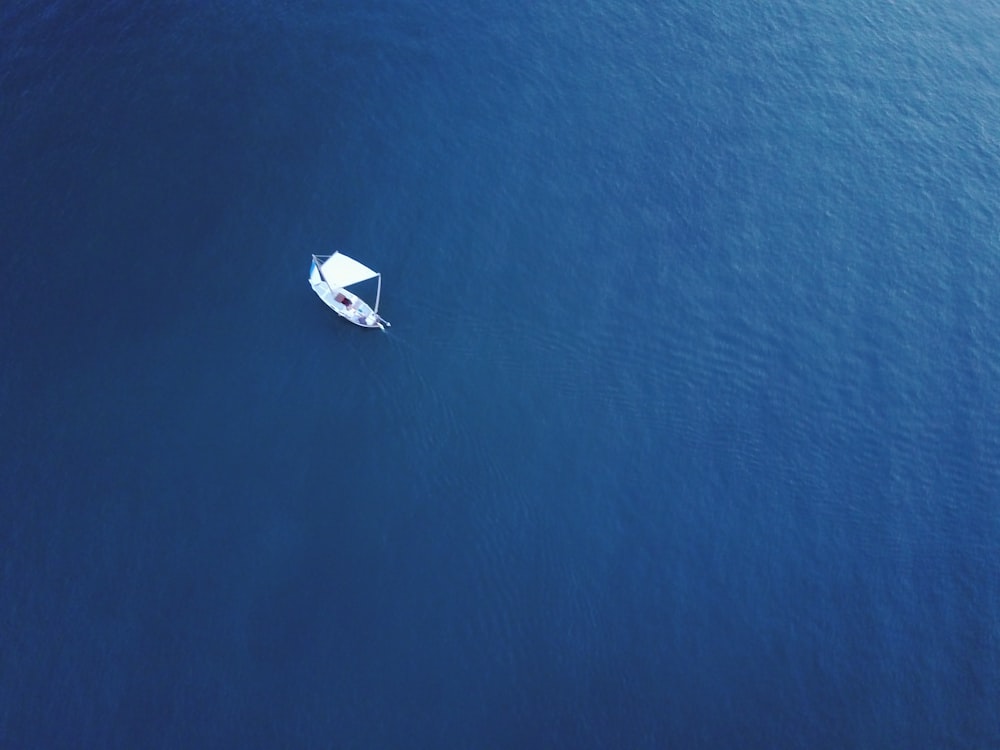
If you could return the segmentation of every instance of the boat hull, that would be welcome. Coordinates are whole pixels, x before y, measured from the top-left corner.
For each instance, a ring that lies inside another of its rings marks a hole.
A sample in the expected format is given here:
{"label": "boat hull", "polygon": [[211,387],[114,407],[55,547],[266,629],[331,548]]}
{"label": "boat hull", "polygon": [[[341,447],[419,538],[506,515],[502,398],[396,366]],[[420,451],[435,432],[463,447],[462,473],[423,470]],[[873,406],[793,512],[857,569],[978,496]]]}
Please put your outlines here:
{"label": "boat hull", "polygon": [[384,328],[386,322],[372,309],[370,305],[353,293],[342,288],[332,289],[324,282],[320,282],[312,286],[323,302],[341,317],[360,327],[367,328]]}

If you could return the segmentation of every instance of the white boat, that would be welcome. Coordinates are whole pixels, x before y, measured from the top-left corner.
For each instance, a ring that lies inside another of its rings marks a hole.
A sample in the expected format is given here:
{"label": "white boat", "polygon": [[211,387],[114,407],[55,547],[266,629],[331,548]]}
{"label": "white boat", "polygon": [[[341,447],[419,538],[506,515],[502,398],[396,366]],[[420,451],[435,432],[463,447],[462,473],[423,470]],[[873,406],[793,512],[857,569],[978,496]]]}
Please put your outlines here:
{"label": "white boat", "polygon": [[[373,270],[356,260],[336,251],[333,255],[325,256],[313,255],[309,278],[312,288],[323,301],[340,316],[361,327],[383,329],[391,325],[378,314],[381,288],[381,274]],[[345,288],[373,278],[378,278],[378,284],[374,308]]]}

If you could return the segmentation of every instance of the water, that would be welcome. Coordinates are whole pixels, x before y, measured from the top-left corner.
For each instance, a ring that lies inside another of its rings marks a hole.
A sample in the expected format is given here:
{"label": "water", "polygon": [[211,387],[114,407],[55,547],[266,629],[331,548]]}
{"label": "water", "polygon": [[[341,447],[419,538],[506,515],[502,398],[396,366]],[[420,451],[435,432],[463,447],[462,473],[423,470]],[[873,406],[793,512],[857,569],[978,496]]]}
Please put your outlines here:
{"label": "water", "polygon": [[[665,7],[620,2],[471,4],[457,10],[420,2],[338,4],[13,2],[0,9],[0,342],[5,353],[0,379],[0,745],[12,747],[625,747],[980,748],[1000,746],[1000,492],[1000,343],[999,72],[1000,17],[990,4],[780,3],[765,9],[736,0]],[[381,270],[387,333],[361,331],[334,317],[307,287],[308,257],[340,248]]]}

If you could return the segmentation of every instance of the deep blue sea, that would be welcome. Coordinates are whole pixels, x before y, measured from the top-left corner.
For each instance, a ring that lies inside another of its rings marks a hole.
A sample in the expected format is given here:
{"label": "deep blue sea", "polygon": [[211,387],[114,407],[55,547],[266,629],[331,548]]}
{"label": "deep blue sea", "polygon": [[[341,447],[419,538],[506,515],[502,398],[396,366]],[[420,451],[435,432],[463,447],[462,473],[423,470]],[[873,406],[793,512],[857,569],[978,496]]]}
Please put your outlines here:
{"label": "deep blue sea", "polygon": [[[0,12],[0,748],[239,748],[991,750],[1000,747],[1000,6],[986,0],[627,1],[5,0]],[[380,270],[386,332],[361,330],[334,316],[308,287],[310,256],[341,250]]]}

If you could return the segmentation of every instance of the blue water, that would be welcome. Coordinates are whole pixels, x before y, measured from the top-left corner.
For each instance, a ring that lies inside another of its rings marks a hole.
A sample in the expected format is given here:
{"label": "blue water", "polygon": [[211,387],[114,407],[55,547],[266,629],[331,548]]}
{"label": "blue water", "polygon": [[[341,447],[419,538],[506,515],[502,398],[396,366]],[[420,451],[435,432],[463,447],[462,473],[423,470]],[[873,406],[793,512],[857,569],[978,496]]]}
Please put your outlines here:
{"label": "blue water", "polygon": [[[0,748],[1000,748],[1000,14],[993,3],[714,0],[708,3],[546,2],[92,2],[8,0],[0,10]],[[339,321],[309,290],[309,256],[342,249],[383,272],[384,334]]]}

